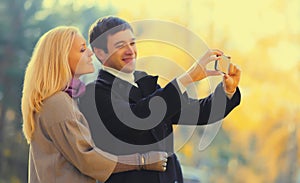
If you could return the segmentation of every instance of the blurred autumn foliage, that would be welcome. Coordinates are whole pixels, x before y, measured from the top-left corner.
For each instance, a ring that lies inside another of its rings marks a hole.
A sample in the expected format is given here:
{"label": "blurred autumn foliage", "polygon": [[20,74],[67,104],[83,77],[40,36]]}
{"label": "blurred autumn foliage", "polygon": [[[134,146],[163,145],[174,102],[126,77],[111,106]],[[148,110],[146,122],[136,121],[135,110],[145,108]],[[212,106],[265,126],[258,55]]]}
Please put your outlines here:
{"label": "blurred autumn foliage", "polygon": [[[151,34],[160,34],[174,37],[170,43],[149,41],[139,43],[140,68],[149,72],[165,76],[165,80],[169,80],[180,73],[199,57],[194,54],[195,50],[202,54],[205,47],[194,47],[195,35],[187,34],[191,30],[203,40],[209,48],[219,48],[232,57],[232,62],[240,66],[242,73],[240,88],[242,95],[241,105],[237,108],[225,119],[219,132],[209,147],[203,151],[199,151],[198,146],[203,134],[204,126],[193,129],[193,135],[179,151],[182,163],[197,167],[199,174],[204,171],[210,182],[252,182],[300,182],[300,134],[299,130],[300,124],[300,89],[299,85],[300,77],[300,21],[291,23],[300,13],[300,3],[295,1],[269,1],[261,4],[253,2],[245,4],[251,4],[250,9],[243,13],[236,9],[230,8],[230,4],[237,1],[228,1],[224,2],[216,1],[210,7],[215,13],[210,13],[206,16],[200,12],[193,13],[194,8],[201,8],[210,1],[200,2],[190,1],[181,3],[187,8],[180,12],[187,17],[171,17],[172,22],[189,29],[182,36],[177,29],[164,30],[162,26],[149,27]],[[217,77],[201,81],[197,86],[198,96],[205,96],[211,91],[214,84],[222,79]],[[119,12],[123,16],[135,20],[134,15],[138,14],[140,20],[148,16],[140,12]],[[179,134],[175,141],[180,143],[187,129],[178,127]],[[226,17],[238,16],[238,19],[225,19],[222,15]],[[178,44],[176,39],[184,39],[184,43]],[[194,17],[199,17],[199,22],[192,21]],[[167,18],[168,14],[159,16]],[[255,5],[258,9],[252,9]],[[162,85],[167,81],[161,81]],[[236,23],[241,23],[237,27]],[[166,35],[165,32],[171,33]]]}

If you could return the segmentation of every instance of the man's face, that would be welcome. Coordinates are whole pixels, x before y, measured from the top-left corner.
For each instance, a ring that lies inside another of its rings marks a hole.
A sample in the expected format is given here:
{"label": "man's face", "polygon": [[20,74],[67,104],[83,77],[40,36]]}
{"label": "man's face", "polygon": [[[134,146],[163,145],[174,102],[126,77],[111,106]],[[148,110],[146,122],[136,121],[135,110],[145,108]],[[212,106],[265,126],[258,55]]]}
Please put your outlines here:
{"label": "man's face", "polygon": [[126,73],[130,73],[134,71],[135,70],[136,56],[137,56],[135,38],[131,30],[127,29],[116,33],[112,35],[108,35],[107,40],[107,48],[108,52],[104,54],[104,58],[102,58],[103,64],[104,65]]}

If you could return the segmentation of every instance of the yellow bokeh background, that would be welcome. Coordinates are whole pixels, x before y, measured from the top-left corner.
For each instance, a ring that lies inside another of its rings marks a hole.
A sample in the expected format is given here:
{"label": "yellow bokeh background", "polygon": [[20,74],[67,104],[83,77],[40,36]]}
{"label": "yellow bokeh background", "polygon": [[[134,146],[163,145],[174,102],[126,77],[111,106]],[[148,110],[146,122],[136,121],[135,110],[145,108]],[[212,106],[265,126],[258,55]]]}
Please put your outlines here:
{"label": "yellow bokeh background", "polygon": [[[132,22],[147,19],[154,19],[170,21],[184,27],[197,35],[211,48],[219,48],[232,57],[232,61],[242,69],[242,75],[240,86],[242,97],[241,105],[230,114],[224,121],[222,129],[230,138],[229,147],[245,158],[245,163],[241,162],[236,156],[231,156],[226,170],[214,178],[209,178],[210,182],[256,182],[276,182],[282,176],[282,180],[289,181],[286,177],[292,176],[292,172],[299,173],[300,153],[299,149],[300,141],[300,88],[299,84],[300,78],[300,2],[296,0],[284,1],[286,0],[247,1],[229,0],[225,1],[217,0],[195,0],[163,1],[159,0],[145,1],[119,1],[108,1],[104,2],[118,8],[118,15]],[[144,56],[150,53],[162,55],[175,62],[183,68],[187,68],[194,61],[183,52],[162,44],[158,45],[139,44],[139,56]],[[205,153],[219,152],[220,147],[212,145],[200,153],[198,149],[198,141],[192,139],[184,145],[179,153],[185,154],[183,162],[198,167],[194,163],[200,156],[206,157]],[[203,96],[207,94],[208,82],[202,81],[203,85],[199,84],[198,95]],[[174,69],[161,65],[158,72],[174,72]],[[153,29],[153,33],[160,32],[160,27]],[[145,70],[154,70],[147,67],[141,67]],[[222,78],[214,78],[220,81]],[[169,34],[174,34],[171,30]],[[200,165],[199,169],[204,168]]]}

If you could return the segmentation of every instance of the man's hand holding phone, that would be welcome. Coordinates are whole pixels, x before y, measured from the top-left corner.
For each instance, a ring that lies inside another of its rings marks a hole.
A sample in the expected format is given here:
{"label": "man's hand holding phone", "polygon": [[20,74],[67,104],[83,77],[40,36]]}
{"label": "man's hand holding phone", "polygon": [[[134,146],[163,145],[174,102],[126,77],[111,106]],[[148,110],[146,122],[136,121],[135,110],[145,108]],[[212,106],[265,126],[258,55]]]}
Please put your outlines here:
{"label": "man's hand holding phone", "polygon": [[[224,55],[223,52],[217,49],[210,49],[182,75],[178,77],[179,82],[181,83],[183,87],[185,87],[191,83],[197,81],[199,81],[209,76],[214,76],[218,75],[223,74],[223,83],[225,91],[229,93],[233,90],[233,94],[239,82],[240,74],[240,70],[234,65],[230,63],[230,57]],[[208,70],[206,67],[209,62],[215,62],[215,69],[213,70]]]}
{"label": "man's hand holding phone", "polygon": [[241,70],[235,65],[231,63],[231,57],[223,54],[223,55],[219,56],[222,58],[217,60],[216,60],[214,65],[214,69],[219,72],[223,74],[223,84],[225,92],[229,94],[233,94],[236,90],[237,85],[238,86],[240,78],[241,72]]}

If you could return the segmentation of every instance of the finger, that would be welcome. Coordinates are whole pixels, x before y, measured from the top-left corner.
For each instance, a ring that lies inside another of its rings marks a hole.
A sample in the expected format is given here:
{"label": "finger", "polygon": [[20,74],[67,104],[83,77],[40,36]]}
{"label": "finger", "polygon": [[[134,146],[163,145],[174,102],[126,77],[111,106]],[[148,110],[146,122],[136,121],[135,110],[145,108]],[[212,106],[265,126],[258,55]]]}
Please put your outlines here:
{"label": "finger", "polygon": [[241,71],[241,69],[237,64],[236,67],[236,74],[239,75],[240,75]]}
{"label": "finger", "polygon": [[166,158],[162,158],[160,161],[163,163],[167,162],[169,160]]}
{"label": "finger", "polygon": [[206,53],[202,56],[205,57],[210,57],[212,55],[219,56],[223,55],[223,52],[221,50],[215,49],[210,49],[206,51]]}
{"label": "finger", "polygon": [[166,152],[160,152],[160,157],[159,155],[160,159],[161,160],[167,159],[168,155]]}
{"label": "finger", "polygon": [[160,156],[163,157],[167,157],[169,155],[165,152],[159,152]]}
{"label": "finger", "polygon": [[230,77],[228,74],[224,74],[223,76],[225,81]]}
{"label": "finger", "polygon": [[237,70],[237,68],[235,64],[233,68],[233,73],[236,74]]}
{"label": "finger", "polygon": [[229,66],[229,70],[228,74],[231,75],[229,74],[234,74],[234,66],[231,62]]}
{"label": "finger", "polygon": [[224,74],[223,77],[225,82],[228,83],[232,83],[233,82],[233,78],[228,74]]}
{"label": "finger", "polygon": [[214,76],[221,75],[224,74],[220,71],[211,70],[207,70],[206,72],[208,76]]}
{"label": "finger", "polygon": [[223,78],[223,81],[226,87],[224,88],[227,88],[227,86],[231,86],[234,82],[233,78],[231,77],[227,74],[225,74]]}
{"label": "finger", "polygon": [[224,54],[221,50],[217,49],[211,49],[211,52],[212,54],[220,56]]}
{"label": "finger", "polygon": [[209,58],[209,61],[212,61],[221,60],[223,55],[223,52],[222,52],[218,50],[216,51],[212,51]]}
{"label": "finger", "polygon": [[163,152],[163,156],[164,158],[168,158],[168,153],[167,152]]}
{"label": "finger", "polygon": [[222,59],[222,57],[217,55],[210,55],[209,60],[210,61],[214,61]]}

